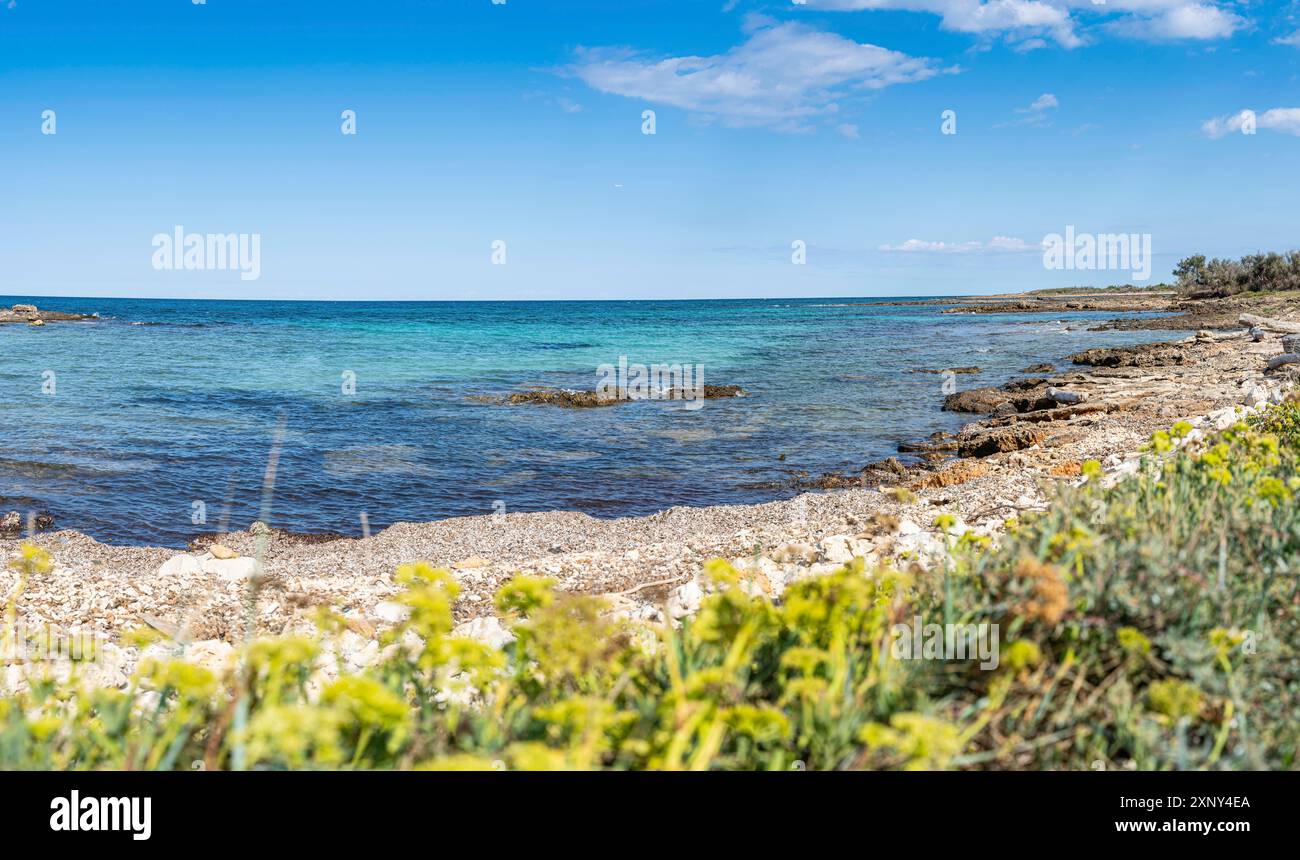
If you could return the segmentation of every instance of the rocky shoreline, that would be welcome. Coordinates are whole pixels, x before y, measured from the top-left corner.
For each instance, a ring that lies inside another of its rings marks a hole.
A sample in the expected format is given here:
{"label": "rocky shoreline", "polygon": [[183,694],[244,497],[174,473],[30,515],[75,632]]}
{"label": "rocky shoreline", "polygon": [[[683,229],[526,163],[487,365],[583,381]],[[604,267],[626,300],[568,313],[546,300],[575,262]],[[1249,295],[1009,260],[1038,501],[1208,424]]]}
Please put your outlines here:
{"label": "rocky shoreline", "polygon": [[70,313],[56,311],[42,310],[31,304],[15,304],[9,309],[0,309],[0,324],[25,324],[36,327],[43,326],[49,322],[90,320],[95,318],[92,314]]}
{"label": "rocky shoreline", "polygon": [[1228,297],[1192,298],[1173,290],[1150,289],[1133,291],[1105,290],[1074,292],[1045,292],[899,302],[893,304],[919,306],[942,306],[942,314],[1040,314],[1088,312],[1104,312],[1127,315],[1086,326],[1088,331],[1106,331],[1230,329],[1235,328],[1242,313],[1253,313],[1269,317],[1286,314],[1300,299],[1296,293],[1260,293],[1250,292]]}
{"label": "rocky shoreline", "polygon": [[[113,644],[126,631],[147,625],[163,635],[163,647],[206,662],[227,660],[244,637],[251,581],[255,581],[257,633],[310,632],[317,609],[328,606],[348,619],[343,646],[348,663],[361,665],[378,653],[377,631],[401,618],[391,573],[400,563],[422,560],[450,568],[463,588],[454,612],[463,632],[489,640],[505,634],[490,610],[492,593],[517,572],[553,577],[562,590],[606,596],[613,610],[647,620],[689,614],[702,596],[699,568],[710,557],[730,558],[758,590],[778,597],[788,583],[834,569],[851,558],[925,564],[944,553],[945,538],[933,523],[947,513],[957,534],[967,530],[996,540],[1007,518],[1042,507],[1055,482],[1077,480],[1085,461],[1098,460],[1113,481],[1137,469],[1142,448],[1154,432],[1186,419],[1201,433],[1229,425],[1244,413],[1281,400],[1300,374],[1300,364],[1278,362],[1287,332],[1234,322],[1231,331],[1142,346],[1086,351],[1072,357],[1072,366],[993,388],[957,392],[981,407],[959,434],[918,443],[921,465],[875,464],[844,478],[837,492],[812,492],[765,504],[671,509],[649,516],[602,521],[573,511],[506,514],[394,525],[368,538],[308,539],[266,529],[205,537],[184,554],[169,549],[107,546],[75,531],[43,532],[33,540],[52,554],[54,570],[29,582],[14,604],[24,628],[91,634]],[[103,684],[122,683],[142,652],[108,643],[91,669]],[[0,572],[0,593],[10,595],[17,587],[17,573]],[[0,539],[5,558],[18,556],[21,540]]]}

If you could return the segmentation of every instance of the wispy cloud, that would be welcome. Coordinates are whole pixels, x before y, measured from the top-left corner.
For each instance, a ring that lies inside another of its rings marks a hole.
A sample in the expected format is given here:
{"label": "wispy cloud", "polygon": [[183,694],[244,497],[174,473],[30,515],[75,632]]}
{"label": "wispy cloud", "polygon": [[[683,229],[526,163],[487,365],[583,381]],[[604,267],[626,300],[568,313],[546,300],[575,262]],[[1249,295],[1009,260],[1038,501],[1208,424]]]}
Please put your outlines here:
{"label": "wispy cloud", "polygon": [[[1293,135],[1300,136],[1300,107],[1275,108],[1254,114],[1256,128],[1270,130]],[[1244,109],[1234,114],[1205,121],[1201,127],[1202,132],[1212,138],[1221,138],[1231,133],[1241,132],[1252,114],[1249,109]]]}
{"label": "wispy cloud", "polygon": [[1024,108],[1017,108],[1016,113],[1035,113],[1059,107],[1059,102],[1055,95],[1051,93],[1043,93],[1028,106]]}
{"label": "wispy cloud", "polygon": [[1059,101],[1053,93],[1043,93],[1026,107],[1015,108],[1015,113],[1022,115],[1017,120],[995,124],[995,128],[1026,126],[1040,126],[1049,125],[1047,112],[1054,109],[1059,108]]}
{"label": "wispy cloud", "polygon": [[1074,24],[1067,9],[1060,5],[1039,0],[940,0],[808,0],[807,5],[818,8],[849,11],[870,10],[896,10],[922,12],[940,16],[942,27],[947,30],[975,34],[1002,34],[1027,38],[1046,36],[1066,47],[1075,47],[1083,43],[1074,32]]}
{"label": "wispy cloud", "polygon": [[579,48],[567,71],[598,91],[680,108],[735,126],[762,126],[784,131],[807,131],[817,119],[838,113],[839,101],[897,85],[922,81],[955,69],[940,69],[932,59],[911,56],[878,46],[862,43],[797,22],[779,23],[767,17],[752,15],[745,20],[746,41],[724,53],[709,56],[649,57],[627,48]]}
{"label": "wispy cloud", "polygon": [[1046,38],[1065,48],[1075,48],[1086,43],[1093,27],[1124,37],[1155,41],[1188,39],[1203,40],[1227,38],[1248,24],[1243,18],[1224,7],[1208,0],[1056,0],[807,0],[807,6],[832,10],[886,10],[909,11],[940,16],[942,29],[992,37],[1001,37],[1016,45],[1017,50],[1033,50],[1044,46]]}
{"label": "wispy cloud", "polygon": [[1272,40],[1273,44],[1290,46],[1295,47],[1300,47],[1300,30],[1285,36],[1278,37]]}
{"label": "wispy cloud", "polygon": [[975,241],[955,243],[910,239],[898,245],[881,244],[877,250],[888,252],[922,253],[1016,253],[1041,250],[1041,244],[1030,244],[1019,238],[1003,236],[996,236],[987,242]]}

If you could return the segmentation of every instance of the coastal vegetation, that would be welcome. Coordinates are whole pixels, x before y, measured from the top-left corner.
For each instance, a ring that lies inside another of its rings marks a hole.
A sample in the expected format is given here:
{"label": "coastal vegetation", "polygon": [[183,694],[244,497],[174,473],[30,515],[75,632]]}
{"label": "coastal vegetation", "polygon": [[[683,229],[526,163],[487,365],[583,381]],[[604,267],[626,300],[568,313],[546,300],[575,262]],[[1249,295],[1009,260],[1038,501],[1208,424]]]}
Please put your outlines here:
{"label": "coastal vegetation", "polygon": [[1216,258],[1208,259],[1203,255],[1194,255],[1181,260],[1173,270],[1178,288],[1192,298],[1223,298],[1244,293],[1277,292],[1300,290],[1300,251],[1293,250],[1285,253],[1270,252],[1247,255],[1237,260]]}
{"label": "coastal vegetation", "polygon": [[[559,592],[545,579],[519,576],[497,592],[494,609],[510,634],[495,642],[452,635],[458,584],[449,572],[411,563],[395,571],[407,616],[380,636],[382,656],[363,671],[348,671],[335,644],[350,622],[329,607],[315,609],[316,635],[252,638],[223,671],[166,656],[166,642],[155,642],[124,689],[86,686],[75,662],[67,672],[33,660],[21,688],[0,688],[0,768],[65,769],[387,768],[418,769],[1229,769],[1294,767],[1300,734],[1294,715],[1300,703],[1300,507],[1300,402],[1292,399],[1210,436],[1183,421],[1153,436],[1138,473],[1114,482],[1094,460],[1083,464],[1078,482],[1057,487],[1045,511],[1008,521],[998,542],[957,531],[951,516],[935,520],[949,547],[942,565],[867,568],[860,558],[829,574],[801,579],[772,601],[748,574],[721,560],[706,566],[707,595],[677,627],[621,618],[597,596]],[[997,626],[1001,644],[995,669],[971,660],[915,659],[892,646],[896,625],[918,618],[937,623]],[[45,551],[28,544],[15,562],[21,583],[49,572]],[[8,595],[6,642],[13,631],[17,594]],[[145,629],[134,644],[144,647],[159,635]]]}

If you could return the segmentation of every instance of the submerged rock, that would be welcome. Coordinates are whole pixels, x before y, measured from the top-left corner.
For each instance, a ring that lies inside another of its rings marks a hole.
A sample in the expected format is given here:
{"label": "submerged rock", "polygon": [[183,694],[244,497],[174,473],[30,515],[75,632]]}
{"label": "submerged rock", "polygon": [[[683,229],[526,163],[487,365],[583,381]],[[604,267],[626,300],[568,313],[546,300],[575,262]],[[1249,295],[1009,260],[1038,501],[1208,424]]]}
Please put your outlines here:
{"label": "submerged rock", "polygon": [[92,319],[94,315],[53,311],[41,311],[34,304],[14,304],[9,310],[0,310],[0,324],[7,323],[24,323],[35,326],[43,326],[46,322],[61,321],[75,321]]}
{"label": "submerged rock", "polygon": [[506,397],[506,402],[512,405],[527,404],[553,405],[569,408],[589,408],[614,405],[619,402],[616,398],[601,396],[595,391],[583,391],[564,389],[536,389],[528,391],[512,393]]}
{"label": "submerged rock", "polygon": [[[681,389],[673,388],[665,389],[662,396],[654,397],[618,398],[598,391],[546,388],[535,388],[527,391],[510,393],[502,400],[493,401],[489,398],[486,402],[503,402],[510,405],[528,404],[551,405],[569,408],[589,408],[609,406],[625,402],[648,400],[664,400],[673,401],[697,399],[693,390],[687,397]],[[747,396],[747,392],[740,386],[733,384],[707,385],[703,386],[702,399],[716,399]]]}
{"label": "submerged rock", "polygon": [[918,369],[913,372],[939,375],[944,374],[964,375],[977,374],[982,372],[981,368],[977,366],[966,366],[964,367],[954,367],[934,370],[928,369]]}
{"label": "submerged rock", "polygon": [[[27,527],[26,518],[18,510],[11,510],[0,517],[0,537],[15,537],[21,534]],[[34,515],[32,519],[32,526],[36,532],[50,530],[54,525],[54,517],[46,512],[41,512]]]}

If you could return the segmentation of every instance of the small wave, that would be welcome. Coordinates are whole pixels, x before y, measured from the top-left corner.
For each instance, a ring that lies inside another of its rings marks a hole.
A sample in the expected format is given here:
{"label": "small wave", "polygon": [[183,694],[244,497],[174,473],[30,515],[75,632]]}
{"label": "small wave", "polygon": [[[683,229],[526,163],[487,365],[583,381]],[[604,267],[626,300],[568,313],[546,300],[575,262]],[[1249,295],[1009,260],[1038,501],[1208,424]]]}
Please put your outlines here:
{"label": "small wave", "polygon": [[69,463],[9,458],[0,458],[0,474],[13,475],[34,478],[64,477],[71,478],[85,476],[89,471],[75,464]]}
{"label": "small wave", "polygon": [[590,348],[594,348],[596,344],[581,342],[576,343],[554,342],[544,342],[535,344],[536,348],[547,350],[566,350]]}
{"label": "small wave", "polygon": [[186,323],[178,322],[152,321],[132,321],[127,324],[131,326],[147,327],[188,328],[205,328],[229,324],[222,322],[190,322]]}

